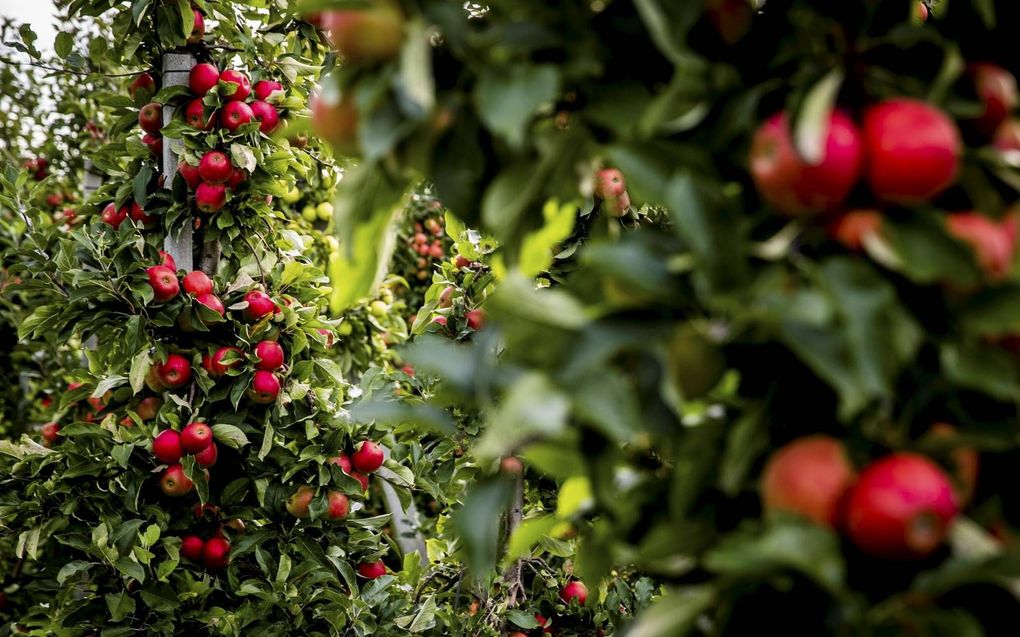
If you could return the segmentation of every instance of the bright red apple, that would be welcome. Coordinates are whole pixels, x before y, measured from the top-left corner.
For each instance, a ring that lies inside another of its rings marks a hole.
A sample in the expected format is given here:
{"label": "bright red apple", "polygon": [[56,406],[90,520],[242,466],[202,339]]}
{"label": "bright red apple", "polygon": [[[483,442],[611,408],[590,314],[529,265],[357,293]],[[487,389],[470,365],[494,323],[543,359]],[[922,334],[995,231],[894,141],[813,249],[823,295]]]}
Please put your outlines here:
{"label": "bright red apple", "polygon": [[211,294],[214,290],[214,284],[207,274],[200,270],[196,270],[187,274],[183,279],[183,286],[185,291],[190,294],[196,296],[204,294]]}
{"label": "bright red apple", "polygon": [[385,455],[381,446],[369,440],[364,440],[351,457],[353,468],[359,472],[366,473],[372,473],[381,467],[385,459]]}
{"label": "bright red apple", "polygon": [[220,184],[226,182],[233,170],[231,162],[227,155],[221,151],[213,150],[205,153],[201,159],[198,168],[200,177],[206,182],[214,184]]}
{"label": "bright red apple", "polygon": [[255,355],[259,359],[256,365],[257,369],[268,371],[274,371],[283,366],[285,357],[284,351],[282,347],[279,343],[274,341],[265,340],[258,343],[255,348]]}
{"label": "bright red apple", "polygon": [[193,24],[193,28],[187,39],[188,44],[196,44],[202,41],[205,34],[204,15],[199,11],[193,9],[194,20]]}
{"label": "bright red apple", "polygon": [[127,90],[131,98],[135,103],[146,102],[155,94],[156,90],[155,82],[152,76],[146,72],[138,75],[130,84]]}
{"label": "bright red apple", "polygon": [[164,386],[168,388],[178,388],[187,384],[191,378],[191,370],[190,363],[187,358],[179,354],[172,353],[167,356],[167,360],[156,365],[156,369],[159,379]]}
{"label": "bright red apple", "polygon": [[197,453],[204,450],[212,443],[213,439],[212,431],[208,424],[203,422],[192,422],[185,426],[180,435],[180,439],[181,445],[184,451],[190,453]]}
{"label": "bright red apple", "polygon": [[905,98],[897,98],[884,101],[868,109],[863,120],[864,144],[867,157],[865,172],[872,191],[879,199],[906,205],[922,203],[935,197],[953,184],[959,174],[962,143],[958,129],[951,119],[939,109],[923,101]]}
{"label": "bright red apple", "polygon": [[180,550],[180,555],[192,561],[198,561],[201,559],[205,543],[199,536],[194,535],[190,535],[182,538]]}
{"label": "bright red apple", "polygon": [[358,573],[363,577],[367,579],[375,579],[381,577],[386,574],[386,566],[381,560],[373,562],[364,562],[358,565],[357,568]]}
{"label": "bright red apple", "polygon": [[830,114],[824,142],[824,152],[818,164],[809,163],[798,155],[793,139],[788,116],[784,111],[772,116],[756,132],[752,142],[750,157],[750,172],[761,198],[786,215],[809,215],[831,210],[839,206],[850,192],[860,176],[864,157],[860,134],[850,117],[837,109]]}
{"label": "bright red apple", "polygon": [[218,80],[225,83],[236,85],[236,89],[231,95],[225,95],[226,91],[223,92],[225,101],[233,101],[242,102],[251,94],[251,87],[249,78],[239,71],[232,69],[227,69],[220,73]]}
{"label": "bright red apple", "polygon": [[129,212],[128,206],[123,206],[118,209],[112,201],[103,210],[100,216],[101,220],[109,225],[116,231],[128,216]]}
{"label": "bright red apple", "polygon": [[264,101],[258,100],[251,103],[250,107],[255,119],[260,122],[260,131],[268,135],[272,133],[277,127],[279,123],[279,115],[275,107]]}
{"label": "bright red apple", "polygon": [[927,458],[913,453],[895,453],[878,460],[864,469],[847,502],[846,528],[851,539],[864,552],[876,557],[892,560],[922,559],[935,550],[945,538],[949,525],[958,513],[958,504],[951,480],[936,464]]}
{"label": "bright red apple", "polygon": [[328,504],[326,514],[328,518],[333,520],[344,519],[348,516],[350,509],[350,501],[346,495],[338,491],[330,491],[328,495]]}
{"label": "bright red apple", "polygon": [[174,464],[179,463],[184,451],[181,442],[181,437],[179,433],[171,429],[167,429],[159,433],[154,439],[152,444],[154,457],[160,462],[166,464]]}
{"label": "bright red apple", "polygon": [[254,114],[248,104],[241,102],[229,102],[223,108],[220,115],[220,122],[221,126],[231,132],[235,131],[240,127],[254,120]]}
{"label": "bright red apple", "polygon": [[[226,373],[230,368],[235,367],[243,361],[243,353],[239,348],[231,346],[227,346],[218,348],[212,355],[204,355],[202,364],[203,368],[213,377],[219,377]],[[222,359],[232,352],[236,354],[238,358],[228,363],[224,363]]]}
{"label": "bright red apple", "polygon": [[280,382],[277,376],[271,372],[260,370],[254,372],[252,385],[248,393],[252,401],[261,404],[269,404],[274,402],[279,394],[281,387]]}
{"label": "bright red apple", "polygon": [[220,73],[216,67],[209,63],[200,63],[191,69],[189,76],[189,87],[194,94],[200,97],[204,96],[210,89],[216,86],[219,80]]}
{"label": "bright red apple", "polygon": [[153,290],[155,302],[166,302],[176,297],[179,292],[179,284],[175,272],[168,267],[160,265],[147,267],[148,281]]}
{"label": "bright red apple", "polygon": [[215,111],[208,117],[205,116],[205,107],[201,98],[195,98],[187,104],[184,110],[184,121],[195,128],[202,130],[208,130],[211,126],[215,118]]}
{"label": "bright red apple", "polygon": [[576,599],[580,606],[584,606],[588,595],[587,587],[581,581],[571,581],[562,588],[559,594],[560,599],[565,603],[569,605],[572,599]]}
{"label": "bright red apple", "polygon": [[138,117],[139,126],[144,131],[152,135],[157,135],[162,127],[162,106],[158,103],[153,102],[147,104],[140,109]]}
{"label": "bright red apple", "polygon": [[190,189],[194,191],[201,182],[201,177],[197,166],[193,166],[182,159],[178,165],[178,171]]}
{"label": "bright red apple", "polygon": [[249,304],[244,310],[244,314],[247,319],[253,321],[260,319],[265,316],[274,313],[277,309],[275,302],[264,292],[257,290],[253,290],[245,295],[244,300]]}
{"label": "bright red apple", "polygon": [[203,562],[206,568],[210,570],[220,570],[227,567],[229,563],[230,544],[224,537],[212,537],[205,544],[203,552]]}
{"label": "bright red apple", "polygon": [[284,91],[283,86],[280,82],[273,80],[260,80],[254,84],[253,90],[256,100],[265,101],[276,91]]}
{"label": "bright red apple", "polygon": [[144,226],[148,226],[157,221],[157,217],[147,214],[142,206],[133,201],[130,207],[129,218],[133,221],[138,223]]}
{"label": "bright red apple", "polygon": [[195,454],[195,460],[197,464],[203,467],[209,467],[214,465],[218,458],[218,447],[215,442],[211,442],[205,449]]}
{"label": "bright red apple", "polygon": [[195,197],[196,205],[200,211],[208,214],[216,212],[223,208],[226,202],[226,188],[224,184],[212,184],[208,182],[201,182],[195,190]]}

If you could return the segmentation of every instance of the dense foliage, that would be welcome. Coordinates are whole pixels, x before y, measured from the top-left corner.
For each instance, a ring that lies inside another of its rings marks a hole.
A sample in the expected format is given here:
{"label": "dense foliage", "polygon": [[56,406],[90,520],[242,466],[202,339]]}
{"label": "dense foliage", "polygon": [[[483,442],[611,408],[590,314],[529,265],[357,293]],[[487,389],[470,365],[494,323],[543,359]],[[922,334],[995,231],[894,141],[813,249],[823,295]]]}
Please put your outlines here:
{"label": "dense foliage", "polygon": [[[5,47],[34,67],[1,63],[0,204],[0,373],[0,634],[90,634],[599,636],[744,635],[762,629],[796,634],[1007,635],[1016,607],[1018,505],[1008,481],[1016,459],[1017,341],[1018,60],[1005,56],[1020,10],[1009,2],[748,0],[457,3],[444,0],[307,0],[301,4],[219,1],[70,0],[50,58],[37,51],[32,30],[3,22]],[[189,69],[187,78],[163,74],[168,59]],[[102,175],[102,186],[86,189],[86,169]],[[169,261],[168,254],[194,261],[194,273]]]}

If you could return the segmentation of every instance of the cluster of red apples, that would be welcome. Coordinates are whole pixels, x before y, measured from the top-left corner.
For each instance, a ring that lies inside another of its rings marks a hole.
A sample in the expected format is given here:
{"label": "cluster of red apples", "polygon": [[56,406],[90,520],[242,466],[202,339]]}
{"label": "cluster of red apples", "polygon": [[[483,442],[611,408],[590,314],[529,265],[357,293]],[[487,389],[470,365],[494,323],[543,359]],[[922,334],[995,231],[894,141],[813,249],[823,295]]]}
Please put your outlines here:
{"label": "cluster of red apples", "polygon": [[[562,602],[569,606],[572,601],[576,601],[579,606],[584,606],[588,596],[588,591],[586,586],[580,581],[576,580],[572,580],[562,587],[559,593],[559,597]],[[539,613],[535,613],[535,619],[544,634],[555,635],[555,630],[549,619]],[[518,631],[508,633],[508,637],[528,637],[525,633]],[[600,630],[598,634],[603,634]]]}
{"label": "cluster of red apples", "polygon": [[[876,235],[882,227],[881,206],[912,206],[927,203],[954,185],[961,169],[963,143],[960,130],[950,117],[932,104],[909,98],[891,98],[865,108],[859,125],[841,108],[830,113],[818,160],[811,163],[797,153],[790,127],[790,118],[786,112],[777,113],[762,124],[753,137],[750,155],[750,172],[760,195],[772,208],[791,216],[825,215],[830,235],[851,249],[860,249],[869,235]],[[989,142],[1006,162],[1015,163],[1020,155],[1020,120],[1010,118],[1018,104],[1017,80],[1007,70],[986,62],[970,65],[967,74],[982,105],[981,116],[961,122],[974,137]],[[1017,238],[1016,222],[1012,215],[996,220],[979,211],[952,212],[946,219],[947,230],[974,250],[979,265],[991,280],[1004,278],[1012,266]],[[873,203],[864,208],[849,207],[845,203],[862,177],[868,186]]]}
{"label": "cluster of red apples", "polygon": [[[958,481],[957,486],[940,466],[925,456],[911,452],[892,453],[869,463],[858,475],[841,441],[822,435],[815,435],[796,440],[776,451],[765,466],[762,482],[762,499],[766,511],[782,511],[795,514],[844,533],[862,552],[875,558],[900,561],[922,559],[933,552],[943,543],[951,523],[971,493],[977,478],[978,460],[976,450],[960,448],[952,459]],[[952,426],[941,424],[932,429],[933,435],[954,435]]]}
{"label": "cluster of red apples", "polygon": [[[250,399],[257,404],[269,404],[275,401],[281,389],[281,382],[275,372],[284,366],[285,352],[277,341],[265,340],[256,344],[253,350],[256,360],[252,383],[247,393]],[[170,353],[164,362],[154,364],[146,380],[150,387],[155,391],[181,388],[190,382],[192,374],[190,360],[181,354]],[[156,303],[164,303],[178,297],[182,285],[177,276],[176,266],[167,254],[163,264],[149,267],[147,272]],[[226,317],[226,310],[221,299],[215,295],[213,281],[204,272],[195,270],[182,277],[184,292],[194,298],[196,302],[221,316]],[[236,346],[222,346],[212,353],[203,356],[202,365],[212,378],[222,377],[230,369],[243,362],[243,351]],[[251,323],[276,314],[280,310],[271,297],[262,290],[251,289],[242,297],[246,305],[242,311],[243,318]]]}
{"label": "cluster of red apples", "polygon": [[[231,133],[252,122],[258,122],[260,131],[268,135],[276,129],[280,122],[280,115],[276,108],[267,101],[275,93],[283,91],[282,83],[272,80],[259,80],[253,87],[245,74],[231,68],[220,72],[212,63],[202,63],[193,67],[189,75],[189,86],[195,97],[185,106],[183,116],[186,123],[199,130],[208,131],[218,125]],[[233,165],[229,157],[221,150],[210,150],[203,155],[197,166],[181,160],[177,168],[190,189],[194,191],[196,206],[203,213],[214,213],[223,208],[227,199],[227,190],[236,191],[249,176],[246,171]],[[225,103],[218,110],[206,115],[205,96],[216,86],[221,86],[220,95]],[[245,101],[253,94],[255,99],[249,103]]]}

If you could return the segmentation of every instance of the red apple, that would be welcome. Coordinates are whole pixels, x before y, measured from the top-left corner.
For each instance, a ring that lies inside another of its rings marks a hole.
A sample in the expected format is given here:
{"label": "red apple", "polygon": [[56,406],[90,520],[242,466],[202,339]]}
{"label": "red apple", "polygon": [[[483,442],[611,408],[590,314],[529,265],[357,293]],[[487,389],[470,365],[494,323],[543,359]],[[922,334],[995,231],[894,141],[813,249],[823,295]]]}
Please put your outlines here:
{"label": "red apple", "polygon": [[61,428],[59,424],[55,422],[50,422],[41,426],[40,431],[42,437],[47,446],[51,445],[57,442],[59,438],[59,432]]}
{"label": "red apple", "polygon": [[230,96],[224,94],[228,91],[223,91],[225,100],[242,102],[251,94],[251,85],[248,77],[239,71],[232,69],[227,69],[220,73],[219,78],[220,82],[236,85],[236,89]]}
{"label": "red apple", "polygon": [[876,235],[881,231],[882,217],[880,212],[876,210],[854,210],[841,215],[832,220],[826,227],[827,234],[850,250],[857,251],[862,251],[866,237]]}
{"label": "red apple", "polygon": [[136,202],[132,202],[130,207],[129,218],[133,221],[145,226],[147,226],[157,221],[157,217],[150,215],[145,212],[143,207]]}
{"label": "red apple", "polygon": [[851,492],[847,504],[846,528],[851,539],[864,552],[876,557],[892,560],[922,559],[936,549],[945,538],[949,525],[958,513],[958,504],[950,478],[931,460],[914,453],[896,453],[874,462],[862,471],[858,482]]}
{"label": "red apple", "polygon": [[308,486],[302,486],[287,499],[286,508],[289,514],[302,519],[309,517],[309,506],[314,496],[314,489]]}
{"label": "red apple", "polygon": [[227,567],[229,563],[229,555],[231,547],[228,541],[222,537],[214,537],[206,541],[203,552],[203,562],[206,568],[210,570],[220,570]]}
{"label": "red apple", "polygon": [[201,212],[208,213],[214,213],[222,209],[226,202],[226,188],[224,184],[212,184],[208,182],[202,182],[195,190],[195,197],[196,205]]}
{"label": "red apple", "polygon": [[852,120],[843,112],[836,110],[830,114],[824,145],[824,153],[818,164],[810,164],[799,156],[795,148],[787,114],[782,112],[770,117],[756,132],[751,146],[750,161],[751,176],[762,199],[781,212],[788,215],[807,215],[832,210],[842,203],[858,180],[864,159],[860,135]]}
{"label": "red apple", "polygon": [[259,370],[254,372],[252,384],[251,388],[248,393],[252,401],[261,404],[269,404],[274,402],[279,394],[281,387],[279,379],[271,372]]}
{"label": "red apple", "polygon": [[323,25],[333,46],[347,62],[354,63],[384,61],[394,59],[400,52],[404,37],[404,18],[394,7],[384,3],[375,3],[371,8],[327,11],[323,13]]}
{"label": "red apple", "polygon": [[214,290],[214,284],[207,274],[199,270],[195,270],[187,274],[183,279],[183,286],[186,292],[192,295],[196,296],[204,294],[212,294]]}
{"label": "red apple", "polygon": [[1014,257],[1014,242],[1011,238],[1009,228],[1001,222],[993,220],[976,211],[950,214],[945,220],[948,232],[970,246],[974,253],[978,264],[990,280],[1000,280],[1006,277],[1012,268]]}
{"label": "red apple", "polygon": [[988,137],[993,136],[999,127],[1016,108],[1020,100],[1016,78],[1007,70],[995,64],[983,62],[970,65],[968,71],[974,82],[977,94],[983,106],[983,113],[971,122],[977,131]]}
{"label": "red apple", "polygon": [[155,437],[152,444],[154,457],[160,462],[166,464],[175,464],[179,462],[184,452],[181,441],[181,436],[174,430],[169,429],[161,432]]}
{"label": "red apple", "polygon": [[208,130],[211,126],[215,117],[215,111],[207,118],[204,113],[205,107],[201,98],[195,98],[187,104],[184,110],[184,119],[186,123],[200,130]]}
{"label": "red apple", "polygon": [[231,132],[236,131],[239,127],[249,123],[254,120],[254,114],[248,104],[241,102],[229,102],[223,107],[220,117],[220,122],[221,126]]}
{"label": "red apple", "polygon": [[123,206],[119,209],[111,201],[103,210],[100,216],[101,220],[110,225],[113,229],[117,230],[129,214],[129,210],[127,206]]}
{"label": "red apple", "polygon": [[204,18],[202,13],[200,11],[193,9],[194,20],[193,23],[193,28],[187,40],[188,44],[196,44],[202,41],[205,34]]}
{"label": "red apple", "polygon": [[565,585],[560,591],[559,596],[564,603],[569,605],[572,599],[577,599],[579,606],[584,606],[588,595],[587,587],[581,581],[572,581]]}
{"label": "red apple", "polygon": [[142,73],[135,77],[128,87],[128,92],[131,98],[135,103],[146,102],[155,94],[156,89],[154,79],[148,72]]}
{"label": "red apple", "polygon": [[348,497],[344,494],[338,491],[330,491],[328,495],[328,505],[326,515],[329,519],[337,520],[338,519],[344,519],[348,516],[350,509],[350,503]]}
{"label": "red apple", "polygon": [[469,267],[471,263],[469,259],[461,255],[457,255],[454,261],[454,267],[457,269],[463,269]]}
{"label": "red apple", "polygon": [[195,190],[201,181],[201,177],[197,166],[193,166],[182,159],[178,165],[178,171],[190,189]]}
{"label": "red apple", "polygon": [[352,99],[348,96],[335,100],[328,100],[321,95],[317,94],[312,96],[312,126],[315,133],[330,143],[339,154],[348,155],[355,155],[359,153],[358,128],[359,116],[357,108]]}
{"label": "red apple", "polygon": [[268,371],[274,371],[283,366],[285,357],[284,351],[281,345],[274,341],[265,340],[258,343],[255,348],[255,355],[259,359],[256,365],[257,369]]}
{"label": "red apple", "polygon": [[369,440],[364,440],[351,457],[351,461],[354,469],[363,473],[372,473],[382,466],[385,458],[382,447],[375,443]]}
{"label": "red apple", "polygon": [[233,170],[233,167],[230,160],[224,152],[214,150],[205,153],[201,159],[198,168],[199,174],[204,181],[213,184],[220,184],[226,182]]}
{"label": "red apple", "polygon": [[1006,121],[1001,125],[996,132],[993,142],[994,147],[999,153],[1003,160],[1015,166],[1020,166],[1020,119],[1015,118]]}
{"label": "red apple", "polygon": [[345,454],[341,452],[339,455],[330,459],[332,463],[340,467],[343,472],[350,475],[352,471],[352,466],[350,458]]}
{"label": "red apple", "polygon": [[275,107],[264,101],[258,100],[251,103],[250,107],[255,119],[260,122],[260,131],[268,135],[274,131],[279,123],[279,115]]}
{"label": "red apple", "polygon": [[373,562],[364,562],[358,565],[357,568],[358,573],[363,577],[367,579],[375,579],[381,577],[386,574],[386,566],[381,560]]}
{"label": "red apple", "polygon": [[161,264],[169,268],[176,273],[177,267],[173,256],[162,250],[158,250],[161,258]]}
{"label": "red apple", "polygon": [[349,475],[360,483],[363,492],[368,491],[369,482],[369,478],[367,475],[354,471],[352,471]]}
{"label": "red apple", "polygon": [[283,86],[280,82],[273,80],[260,80],[254,84],[253,90],[256,100],[267,101],[274,91],[284,91]]}
{"label": "red apple", "polygon": [[204,450],[212,443],[213,439],[212,431],[208,424],[201,422],[192,422],[185,426],[180,435],[181,446],[185,452],[192,453],[197,453]]}
{"label": "red apple", "polygon": [[[243,353],[239,348],[231,346],[218,348],[212,355],[204,355],[202,364],[203,368],[213,377],[219,377],[226,373],[228,369],[236,366],[242,362],[243,358]],[[237,358],[229,363],[224,363],[223,360],[229,352],[233,352],[237,354]]]}
{"label": "red apple", "polygon": [[798,439],[777,450],[766,464],[762,479],[762,500],[766,512],[783,511],[800,515],[817,523],[835,528],[839,526],[844,499],[855,478],[855,473],[841,442],[828,436],[818,435]]}
{"label": "red apple", "polygon": [[191,370],[190,363],[187,358],[179,354],[172,353],[168,355],[167,359],[162,363],[157,364],[156,369],[159,380],[166,388],[178,388],[187,384],[191,378]]}
{"label": "red apple", "polygon": [[218,456],[218,448],[215,442],[211,442],[205,449],[195,454],[195,460],[197,464],[203,467],[208,467],[212,466],[216,463]]}
{"label": "red apple", "polygon": [[147,146],[151,154],[156,157],[161,157],[163,140],[161,136],[154,136],[147,133],[141,137],[142,143]]}
{"label": "red apple", "polygon": [[225,316],[226,310],[221,300],[215,294],[201,294],[196,297],[196,301],[200,304],[216,312],[221,316]]}
{"label": "red apple", "polygon": [[144,131],[152,135],[157,135],[162,127],[162,106],[158,103],[153,102],[147,104],[140,109],[138,117],[139,126]]}
{"label": "red apple", "polygon": [[191,69],[189,76],[189,87],[194,94],[200,97],[204,96],[210,89],[216,86],[219,80],[220,73],[216,67],[209,63],[200,63]]}
{"label": "red apple", "polygon": [[148,281],[153,290],[155,302],[166,302],[176,297],[179,292],[179,284],[175,272],[168,267],[160,265],[147,267]]}
{"label": "red apple", "polygon": [[205,543],[199,536],[194,535],[190,535],[182,538],[180,550],[180,555],[192,561],[198,561],[201,559]]}
{"label": "red apple", "polygon": [[157,397],[151,396],[142,399],[136,406],[134,411],[142,421],[146,421],[154,419],[157,415],[159,410],[162,405],[162,400]]}
{"label": "red apple", "polygon": [[245,295],[244,300],[249,304],[244,310],[244,314],[247,319],[253,321],[260,319],[265,316],[274,313],[277,309],[275,302],[266,294],[259,290],[253,290]]}
{"label": "red apple", "polygon": [[191,492],[194,486],[192,481],[184,474],[183,467],[179,464],[172,464],[163,471],[160,478],[160,487],[164,494],[174,497],[178,497],[183,496]]}
{"label": "red apple", "polygon": [[227,188],[236,191],[240,185],[246,181],[248,177],[247,172],[240,168],[232,168],[231,176],[227,179],[226,184]]}
{"label": "red apple", "polygon": [[922,101],[904,98],[897,98],[884,101],[868,109],[863,120],[864,141],[867,157],[865,173],[872,191],[880,199],[901,204],[918,204],[932,199],[954,183],[959,172],[962,144],[957,127],[947,115],[935,107]]}
{"label": "red apple", "polygon": [[470,311],[465,314],[469,329],[476,330],[482,329],[484,326],[486,316],[484,310],[479,308]]}

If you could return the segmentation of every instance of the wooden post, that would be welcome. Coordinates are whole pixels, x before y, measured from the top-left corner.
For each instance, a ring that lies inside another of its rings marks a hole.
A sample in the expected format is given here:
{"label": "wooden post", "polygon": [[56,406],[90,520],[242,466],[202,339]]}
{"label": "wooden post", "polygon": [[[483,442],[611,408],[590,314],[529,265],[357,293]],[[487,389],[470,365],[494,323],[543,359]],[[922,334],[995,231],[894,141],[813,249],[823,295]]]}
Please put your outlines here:
{"label": "wooden post", "polygon": [[[189,222],[183,223],[176,236],[169,234],[164,238],[164,248],[174,259],[179,269],[190,271],[194,269],[193,225]],[[188,85],[190,69],[197,63],[195,57],[187,53],[172,52],[164,54],[162,64],[162,87]],[[173,180],[177,172],[178,158],[183,148],[183,140],[163,139],[162,172],[164,188],[171,188]],[[175,109],[164,106],[162,116],[164,126],[172,120]]]}
{"label": "wooden post", "polygon": [[[87,200],[91,195],[97,191],[102,184],[103,180],[103,174],[96,172],[94,164],[89,159],[85,159],[82,186],[83,200]],[[92,335],[85,341],[84,346],[91,350],[95,350],[99,344],[96,336]],[[87,358],[82,354],[83,364],[87,366]]]}
{"label": "wooden post", "polygon": [[[412,500],[407,509],[403,508],[395,489],[389,481],[400,479],[391,471],[382,466],[377,473],[380,479],[386,509],[390,512],[395,541],[405,555],[417,551],[423,565],[427,565],[428,561],[426,545],[418,523],[418,513]],[[384,448],[384,453],[389,457],[389,450]]]}

